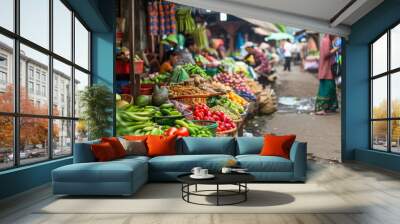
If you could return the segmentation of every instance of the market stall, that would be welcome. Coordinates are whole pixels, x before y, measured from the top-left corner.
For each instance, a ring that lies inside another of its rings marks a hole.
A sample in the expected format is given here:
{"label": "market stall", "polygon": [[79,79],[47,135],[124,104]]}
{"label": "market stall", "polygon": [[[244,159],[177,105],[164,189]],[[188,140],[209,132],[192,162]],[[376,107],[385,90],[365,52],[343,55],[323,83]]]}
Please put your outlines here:
{"label": "market stall", "polygon": [[[116,109],[117,135],[170,135],[204,137],[217,136],[235,136],[243,134],[243,128],[247,119],[260,112],[266,114],[273,113],[276,109],[276,98],[273,90],[258,83],[250,73],[248,65],[240,61],[218,55],[218,49],[212,47],[221,45],[211,44],[210,34],[204,21],[194,16],[194,9],[165,1],[149,1],[136,4],[133,0],[129,12],[120,12],[118,21],[126,24],[118,24],[119,29],[117,33],[117,57],[116,68],[117,84]],[[139,24],[134,24],[134,20],[138,15],[144,17],[138,20],[147,21],[147,25]],[[147,42],[138,47],[133,43],[143,43],[143,38]],[[120,7],[121,11],[127,7]]]}

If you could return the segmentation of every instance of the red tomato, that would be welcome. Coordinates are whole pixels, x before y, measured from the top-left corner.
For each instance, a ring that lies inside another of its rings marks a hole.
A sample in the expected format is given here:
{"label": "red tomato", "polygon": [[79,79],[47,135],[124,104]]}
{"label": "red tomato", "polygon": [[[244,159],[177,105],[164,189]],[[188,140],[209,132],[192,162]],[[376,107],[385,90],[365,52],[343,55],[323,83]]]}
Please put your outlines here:
{"label": "red tomato", "polygon": [[189,136],[190,134],[189,130],[185,127],[182,127],[178,129],[177,128],[176,135],[184,137],[182,136]]}
{"label": "red tomato", "polygon": [[176,127],[172,127],[168,129],[164,132],[165,135],[170,136],[175,135],[179,129],[176,128]]}

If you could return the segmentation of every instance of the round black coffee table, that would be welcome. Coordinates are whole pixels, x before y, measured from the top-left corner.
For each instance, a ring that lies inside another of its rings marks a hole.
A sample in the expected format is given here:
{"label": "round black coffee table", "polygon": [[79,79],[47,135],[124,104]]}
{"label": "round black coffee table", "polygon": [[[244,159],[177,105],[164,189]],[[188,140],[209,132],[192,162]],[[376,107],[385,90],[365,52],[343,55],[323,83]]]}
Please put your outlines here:
{"label": "round black coffee table", "polygon": [[[185,174],[177,176],[177,180],[182,183],[182,199],[189,203],[201,205],[215,205],[219,206],[228,205],[232,205],[244,202],[247,200],[247,193],[249,190],[246,184],[255,180],[255,178],[253,175],[245,173],[235,173],[223,174],[221,173],[213,174],[215,177],[211,179],[194,179],[190,177],[191,173],[188,174]],[[190,196],[216,197],[216,204],[205,204],[194,202],[190,200]],[[239,200],[229,203],[221,203],[221,197],[231,197],[234,196],[240,196]],[[213,190],[198,190],[197,185],[215,185],[217,189]],[[228,190],[220,189],[220,185],[234,185],[238,186],[237,190]],[[195,186],[195,190],[193,191],[190,190],[190,186]],[[216,194],[205,194],[210,192],[214,192]]]}

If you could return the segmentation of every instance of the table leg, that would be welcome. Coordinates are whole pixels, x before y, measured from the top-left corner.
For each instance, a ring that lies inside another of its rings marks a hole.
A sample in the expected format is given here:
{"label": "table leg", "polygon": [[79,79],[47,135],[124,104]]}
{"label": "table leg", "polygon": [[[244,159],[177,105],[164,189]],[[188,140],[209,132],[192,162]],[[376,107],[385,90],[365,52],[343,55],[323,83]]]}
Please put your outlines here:
{"label": "table leg", "polygon": [[217,206],[219,206],[219,184],[217,184]]}
{"label": "table leg", "polygon": [[197,192],[198,191],[197,184],[195,184],[195,192]]}
{"label": "table leg", "polygon": [[247,201],[247,194],[248,190],[247,187],[247,183],[245,183],[245,201]]}

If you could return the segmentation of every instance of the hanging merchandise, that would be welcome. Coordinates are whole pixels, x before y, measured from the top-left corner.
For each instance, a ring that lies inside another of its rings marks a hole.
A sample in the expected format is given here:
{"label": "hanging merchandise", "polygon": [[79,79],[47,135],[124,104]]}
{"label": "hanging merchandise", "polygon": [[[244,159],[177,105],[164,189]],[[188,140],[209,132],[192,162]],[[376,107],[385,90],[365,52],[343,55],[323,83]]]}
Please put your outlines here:
{"label": "hanging merchandise", "polygon": [[205,25],[198,25],[194,31],[193,32],[193,38],[197,46],[201,49],[206,49],[210,46],[209,45],[207,34],[207,31]]}
{"label": "hanging merchandise", "polygon": [[158,35],[159,24],[158,17],[158,6],[156,2],[148,2],[147,10],[148,12],[148,31],[149,35]]}
{"label": "hanging merchandise", "polygon": [[195,24],[195,22],[191,14],[191,9],[189,8],[182,7],[177,10],[176,15],[178,26],[178,32],[188,34],[192,34],[196,27]]}
{"label": "hanging merchandise", "polygon": [[148,29],[149,35],[166,35],[176,33],[176,19],[175,17],[176,13],[175,11],[176,7],[174,3],[167,2],[163,1],[156,1],[152,2],[149,2],[147,7],[148,15]]}
{"label": "hanging merchandise", "polygon": [[175,4],[173,3],[163,1],[159,1],[158,4],[159,31],[159,35],[166,35],[174,33],[176,33],[176,24],[175,13],[176,15],[175,8]]}

